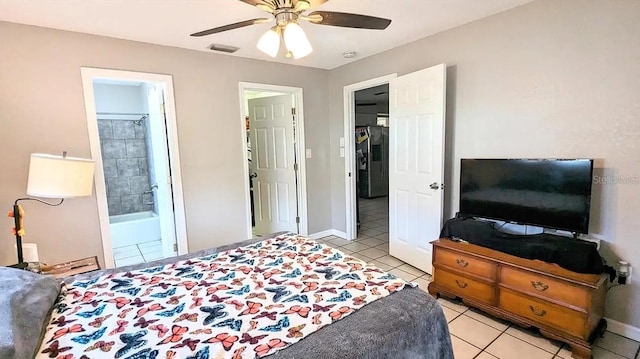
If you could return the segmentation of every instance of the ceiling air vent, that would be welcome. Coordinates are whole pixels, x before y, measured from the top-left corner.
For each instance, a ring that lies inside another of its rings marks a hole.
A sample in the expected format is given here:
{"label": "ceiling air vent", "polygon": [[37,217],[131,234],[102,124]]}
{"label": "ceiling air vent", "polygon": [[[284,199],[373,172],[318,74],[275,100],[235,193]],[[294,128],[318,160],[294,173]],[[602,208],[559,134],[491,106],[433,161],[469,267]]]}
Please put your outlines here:
{"label": "ceiling air vent", "polygon": [[207,48],[214,51],[218,51],[228,53],[233,53],[240,49],[239,48],[234,46],[218,44],[212,44]]}

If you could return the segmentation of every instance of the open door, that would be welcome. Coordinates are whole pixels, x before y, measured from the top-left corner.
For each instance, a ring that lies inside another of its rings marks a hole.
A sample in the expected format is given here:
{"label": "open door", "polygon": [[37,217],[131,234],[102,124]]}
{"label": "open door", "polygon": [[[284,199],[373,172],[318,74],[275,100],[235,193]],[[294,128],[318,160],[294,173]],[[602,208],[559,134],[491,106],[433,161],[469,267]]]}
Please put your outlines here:
{"label": "open door", "polygon": [[147,96],[150,126],[150,159],[151,157],[149,172],[152,187],[154,202],[154,206],[160,219],[160,227],[163,257],[165,258],[177,255],[178,249],[176,235],[172,184],[166,128],[166,122],[164,96],[162,89],[157,86],[150,86],[147,90]]}
{"label": "open door", "polygon": [[253,173],[253,188],[255,219],[255,232],[261,235],[281,231],[289,231],[298,232],[297,196],[295,142],[294,130],[293,97],[290,93],[286,95],[252,99],[248,101],[251,127],[250,131]]}
{"label": "open door", "polygon": [[429,242],[438,238],[442,223],[443,209],[445,103],[446,65],[442,64],[399,77],[390,81],[390,116],[389,223],[389,247],[390,254],[428,273],[432,273],[432,247]]}

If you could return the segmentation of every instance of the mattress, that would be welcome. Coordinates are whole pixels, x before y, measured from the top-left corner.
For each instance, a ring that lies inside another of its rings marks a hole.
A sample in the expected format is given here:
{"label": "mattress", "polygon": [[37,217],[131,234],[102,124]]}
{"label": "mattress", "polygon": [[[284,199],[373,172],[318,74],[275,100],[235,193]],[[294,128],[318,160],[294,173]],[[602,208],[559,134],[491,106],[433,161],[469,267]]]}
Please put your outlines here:
{"label": "mattress", "polygon": [[[408,287],[365,305],[353,313],[312,333],[296,343],[267,356],[269,358],[406,358],[446,359],[453,358],[451,343],[447,323],[440,305],[436,300],[417,287]],[[266,238],[262,237],[185,255],[153,262],[82,274],[64,279],[67,283],[86,280],[99,276],[155,267],[179,261],[205,256],[256,243]]]}

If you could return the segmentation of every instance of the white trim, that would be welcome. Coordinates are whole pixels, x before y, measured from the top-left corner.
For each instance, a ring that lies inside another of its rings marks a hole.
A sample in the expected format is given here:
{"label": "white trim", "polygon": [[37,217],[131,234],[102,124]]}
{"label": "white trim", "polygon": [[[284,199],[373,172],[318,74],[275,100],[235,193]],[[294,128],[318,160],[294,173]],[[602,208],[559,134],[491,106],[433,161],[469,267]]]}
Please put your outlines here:
{"label": "white trim", "polygon": [[344,239],[346,239],[346,233],[335,229],[332,229],[324,231],[315,233],[308,235],[309,238],[314,239],[318,239],[330,236],[335,236]]}
{"label": "white trim", "polygon": [[[275,92],[286,93],[295,95],[294,107],[296,108],[296,154],[298,161],[298,170],[297,175],[298,185],[297,189],[298,195],[298,211],[300,219],[300,235],[308,235],[307,201],[306,178],[306,169],[304,119],[303,96],[303,89],[298,87],[294,87],[264,84],[243,82],[239,82],[239,94],[241,113],[241,131],[243,151],[243,157],[247,162],[247,157],[246,130],[244,124],[244,120],[247,115],[245,105],[244,91],[249,90],[270,91]],[[243,166],[244,170],[245,186],[245,201],[247,204],[247,239],[253,238],[251,222],[250,204],[249,173],[248,166]]]}
{"label": "white trim", "polygon": [[636,341],[640,341],[640,328],[614,320],[609,318],[604,318],[607,322],[607,330],[611,332]]}
{"label": "white trim", "polygon": [[180,161],[177,131],[177,125],[172,75],[168,75],[134,72],[128,71],[81,67],[81,72],[88,129],[92,158],[96,162],[95,175],[95,183],[98,211],[102,240],[103,251],[106,268],[113,268],[115,264],[112,251],[109,224],[108,205],[106,197],[106,190],[96,113],[93,85],[94,79],[116,79],[124,81],[149,82],[162,86],[165,91],[165,110],[167,129],[167,137],[171,167],[174,208],[175,228],[178,247],[178,254],[188,254],[188,246]]}
{"label": "white trim", "polygon": [[308,235],[309,238],[314,239],[318,239],[326,237],[333,235],[333,231],[335,230],[327,230],[325,231],[319,232],[311,234]]}
{"label": "white trim", "polygon": [[357,235],[356,201],[355,197],[356,193],[355,170],[355,138],[354,134],[355,124],[355,97],[354,92],[364,89],[386,84],[397,77],[396,73],[388,75],[349,85],[344,86],[343,95],[344,112],[345,164],[345,174],[346,222],[346,233],[344,233],[344,238],[350,240],[355,239]]}
{"label": "white trim", "polygon": [[339,237],[343,239],[349,240],[346,233],[335,229],[332,229],[332,235]]}

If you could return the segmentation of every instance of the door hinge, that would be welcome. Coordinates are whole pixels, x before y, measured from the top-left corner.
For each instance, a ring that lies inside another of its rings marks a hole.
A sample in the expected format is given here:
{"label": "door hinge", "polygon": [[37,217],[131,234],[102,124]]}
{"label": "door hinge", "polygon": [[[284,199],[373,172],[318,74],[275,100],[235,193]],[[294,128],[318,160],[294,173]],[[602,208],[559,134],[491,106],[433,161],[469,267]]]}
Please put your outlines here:
{"label": "door hinge", "polygon": [[295,108],[291,108],[291,114],[295,116],[296,114],[296,109]]}
{"label": "door hinge", "polygon": [[173,177],[169,176],[167,178],[167,184],[171,185],[172,183],[172,178]]}
{"label": "door hinge", "polygon": [[294,171],[298,171],[298,164],[296,163],[294,163]]}
{"label": "door hinge", "polygon": [[296,217],[296,223],[299,224],[300,222],[300,217]]}
{"label": "door hinge", "polygon": [[178,247],[177,243],[174,243],[173,246],[173,250],[174,252],[178,252]]}

